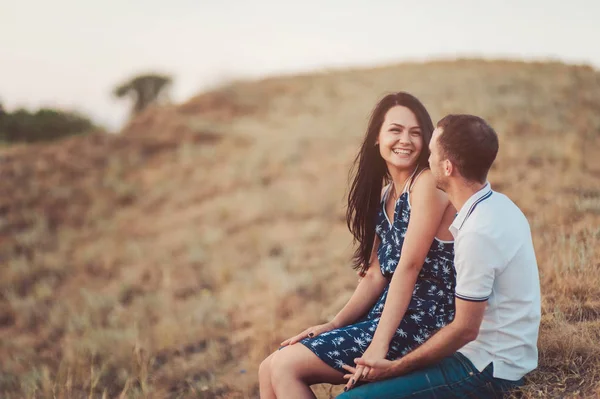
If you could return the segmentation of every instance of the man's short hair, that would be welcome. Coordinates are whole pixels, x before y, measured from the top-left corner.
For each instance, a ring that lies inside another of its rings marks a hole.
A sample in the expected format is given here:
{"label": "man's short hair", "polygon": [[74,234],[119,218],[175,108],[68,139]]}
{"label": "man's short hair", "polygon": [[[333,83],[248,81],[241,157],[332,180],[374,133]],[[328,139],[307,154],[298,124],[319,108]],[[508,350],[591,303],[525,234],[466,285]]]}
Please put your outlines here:
{"label": "man's short hair", "polygon": [[497,155],[499,144],[497,135],[493,128],[484,120],[477,116],[462,114],[452,114],[446,116],[439,121],[437,127],[443,130],[437,141],[445,158],[449,159],[465,179],[482,183],[486,182],[488,172]]}

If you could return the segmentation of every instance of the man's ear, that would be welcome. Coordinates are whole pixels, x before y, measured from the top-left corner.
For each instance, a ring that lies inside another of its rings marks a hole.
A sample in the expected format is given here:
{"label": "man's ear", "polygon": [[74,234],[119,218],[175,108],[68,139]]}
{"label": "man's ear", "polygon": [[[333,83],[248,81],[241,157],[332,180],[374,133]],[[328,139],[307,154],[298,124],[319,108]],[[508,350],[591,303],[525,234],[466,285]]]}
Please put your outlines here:
{"label": "man's ear", "polygon": [[454,168],[452,163],[450,160],[446,159],[443,163],[443,167],[444,175],[447,177],[451,176]]}

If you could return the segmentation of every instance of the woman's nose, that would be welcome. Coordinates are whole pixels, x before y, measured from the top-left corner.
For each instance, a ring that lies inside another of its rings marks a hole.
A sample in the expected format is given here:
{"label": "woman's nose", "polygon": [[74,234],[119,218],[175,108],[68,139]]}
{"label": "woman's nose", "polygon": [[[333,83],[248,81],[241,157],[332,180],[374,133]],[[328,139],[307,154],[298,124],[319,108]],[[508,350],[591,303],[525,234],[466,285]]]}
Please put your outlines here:
{"label": "woman's nose", "polygon": [[410,143],[410,138],[408,132],[405,131],[400,134],[399,137],[398,141],[402,143]]}

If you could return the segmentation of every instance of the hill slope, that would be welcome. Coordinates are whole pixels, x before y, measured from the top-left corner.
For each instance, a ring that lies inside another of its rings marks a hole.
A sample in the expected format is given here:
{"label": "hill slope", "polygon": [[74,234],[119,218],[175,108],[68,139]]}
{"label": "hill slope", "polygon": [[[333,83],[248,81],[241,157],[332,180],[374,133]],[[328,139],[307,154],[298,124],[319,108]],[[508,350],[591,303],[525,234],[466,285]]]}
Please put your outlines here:
{"label": "hill slope", "polygon": [[[493,188],[510,196],[522,208],[531,222],[542,279],[543,301],[540,367],[530,378],[525,397],[571,397],[600,395],[600,274],[600,73],[588,67],[548,63],[465,60],[406,64],[363,70],[348,70],[235,83],[198,96],[179,106],[149,110],[129,124],[119,136],[98,135],[71,138],[51,144],[2,148],[0,155],[0,371],[0,390],[4,397],[79,397],[83,396],[166,397],[257,397],[257,365],[283,339],[331,316],[344,305],[357,281],[349,265],[351,242],[344,218],[348,171],[359,145],[372,107],[385,92],[407,90],[423,100],[435,121],[448,113],[467,112],[485,117],[500,133],[500,154],[490,177]],[[340,390],[322,385],[315,389],[323,399]]]}

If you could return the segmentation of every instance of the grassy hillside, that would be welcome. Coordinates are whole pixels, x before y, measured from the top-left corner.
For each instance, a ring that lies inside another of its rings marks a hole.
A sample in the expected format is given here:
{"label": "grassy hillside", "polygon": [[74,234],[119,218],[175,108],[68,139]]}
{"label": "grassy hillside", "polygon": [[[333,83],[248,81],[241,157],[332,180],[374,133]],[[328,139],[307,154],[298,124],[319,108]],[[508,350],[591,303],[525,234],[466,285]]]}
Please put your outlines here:
{"label": "grassy hillside", "polygon": [[[487,119],[500,134],[500,154],[490,177],[493,188],[510,196],[522,208],[531,223],[542,280],[543,314],[540,342],[540,368],[530,376],[523,398],[600,397],[600,102],[600,73],[588,67],[551,63],[463,60],[452,62],[417,63],[234,83],[174,107],[148,110],[116,136],[95,134],[46,145],[14,146],[0,149],[0,391],[5,398],[103,398],[257,398],[257,366],[281,341],[304,328],[332,317],[350,296],[357,281],[349,261],[352,249],[344,218],[349,167],[357,151],[372,107],[388,91],[406,90],[423,100],[435,121],[450,112],[474,113]],[[314,388],[321,399],[339,392],[339,388],[325,385]]]}

